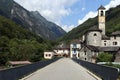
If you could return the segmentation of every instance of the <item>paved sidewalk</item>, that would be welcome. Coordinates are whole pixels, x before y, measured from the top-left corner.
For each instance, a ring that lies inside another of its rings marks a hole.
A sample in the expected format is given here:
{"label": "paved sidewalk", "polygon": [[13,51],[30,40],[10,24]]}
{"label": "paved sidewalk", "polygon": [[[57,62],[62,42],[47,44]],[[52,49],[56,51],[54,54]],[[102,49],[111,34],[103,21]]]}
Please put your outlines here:
{"label": "paved sidewalk", "polygon": [[46,67],[41,69],[26,77],[20,80],[100,80],[96,78],[91,74],[84,68],[71,60],[72,59],[67,58],[63,58],[51,64]]}

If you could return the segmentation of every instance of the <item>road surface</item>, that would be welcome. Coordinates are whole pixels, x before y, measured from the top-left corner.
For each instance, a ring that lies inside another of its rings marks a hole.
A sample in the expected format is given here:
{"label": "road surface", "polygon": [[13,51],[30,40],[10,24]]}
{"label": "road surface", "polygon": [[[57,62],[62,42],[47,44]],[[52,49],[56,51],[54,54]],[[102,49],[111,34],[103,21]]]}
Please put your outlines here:
{"label": "road surface", "polygon": [[89,72],[89,71],[84,68],[70,59],[68,58],[63,58],[59,60],[41,69],[22,79],[20,80],[100,80],[96,78],[95,75],[94,75],[90,73]]}

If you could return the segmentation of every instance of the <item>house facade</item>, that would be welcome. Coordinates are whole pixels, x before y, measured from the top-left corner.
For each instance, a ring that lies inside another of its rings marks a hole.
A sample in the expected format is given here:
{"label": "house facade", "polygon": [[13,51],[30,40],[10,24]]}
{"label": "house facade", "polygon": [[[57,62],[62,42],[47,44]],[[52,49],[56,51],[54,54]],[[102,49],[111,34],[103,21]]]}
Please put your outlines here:
{"label": "house facade", "polygon": [[44,58],[47,59],[52,59],[54,56],[54,52],[50,52],[46,51],[48,52],[44,52]]}
{"label": "house facade", "polygon": [[55,56],[64,57],[62,56],[66,57],[69,56],[70,48],[66,48],[68,47],[64,48],[60,47],[61,48],[54,48],[53,52],[55,53]]}
{"label": "house facade", "polygon": [[73,41],[72,42],[70,45],[70,56],[71,58],[75,58],[79,59],[79,54],[81,47],[80,41],[77,39]]}

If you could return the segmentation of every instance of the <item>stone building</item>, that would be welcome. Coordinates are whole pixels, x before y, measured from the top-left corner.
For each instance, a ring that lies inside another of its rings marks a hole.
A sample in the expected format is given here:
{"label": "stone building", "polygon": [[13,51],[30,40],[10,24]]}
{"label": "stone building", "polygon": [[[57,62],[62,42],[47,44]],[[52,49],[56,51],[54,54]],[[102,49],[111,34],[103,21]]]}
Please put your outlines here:
{"label": "stone building", "polygon": [[[79,45],[76,50],[79,50],[77,52],[79,56],[76,57],[79,58],[79,59],[91,62],[95,62],[95,58],[97,57],[98,53],[103,52],[110,52],[114,54],[120,50],[120,31],[113,32],[110,36],[107,36],[106,33],[105,22],[106,24],[106,17],[105,13],[106,15],[105,8],[102,6],[101,5],[98,9],[98,26],[94,26],[85,32],[82,38],[82,41],[77,43],[76,45]],[[73,50],[74,50],[76,49],[73,49],[74,42],[73,44],[72,42],[70,50],[71,54],[73,54]],[[73,58],[73,56],[69,56],[72,58]],[[118,62],[118,57],[117,60]]]}
{"label": "stone building", "polygon": [[[63,44],[60,45],[53,50],[54,56],[62,56],[66,55],[70,57],[71,58],[75,58],[91,62],[95,63],[96,61],[96,57],[97,57],[99,53],[104,52],[108,52],[112,53],[115,57],[115,61],[120,61],[120,57],[119,57],[115,55],[120,55],[120,35],[120,31],[113,32],[110,36],[107,36],[106,33],[105,22],[106,24],[106,17],[105,13],[106,15],[105,8],[102,6],[101,5],[98,9],[98,26],[94,26],[85,32],[82,38],[82,40],[78,39],[72,41],[70,45],[71,46],[66,46]],[[119,54],[116,53],[118,53],[119,51]]]}
{"label": "stone building", "polygon": [[119,47],[120,45],[120,31],[113,32],[111,35],[111,36],[108,37],[106,34],[105,26],[106,28],[105,24],[106,20],[105,19],[106,15],[105,17],[105,9],[102,5],[99,9],[98,7],[98,26],[99,27],[95,26],[91,28],[87,31],[86,32],[83,36],[84,37],[83,40],[87,43],[85,44],[94,46],[105,47],[111,47],[109,46],[114,47],[112,46],[116,47]]}

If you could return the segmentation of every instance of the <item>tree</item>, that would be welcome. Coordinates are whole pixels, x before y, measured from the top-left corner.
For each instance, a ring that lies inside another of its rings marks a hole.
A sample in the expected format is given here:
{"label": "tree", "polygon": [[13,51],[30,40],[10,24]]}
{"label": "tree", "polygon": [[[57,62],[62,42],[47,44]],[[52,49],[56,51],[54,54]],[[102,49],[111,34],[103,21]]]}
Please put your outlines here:
{"label": "tree", "polygon": [[97,58],[97,62],[111,62],[113,57],[113,55],[108,53],[99,53],[98,57]]}

